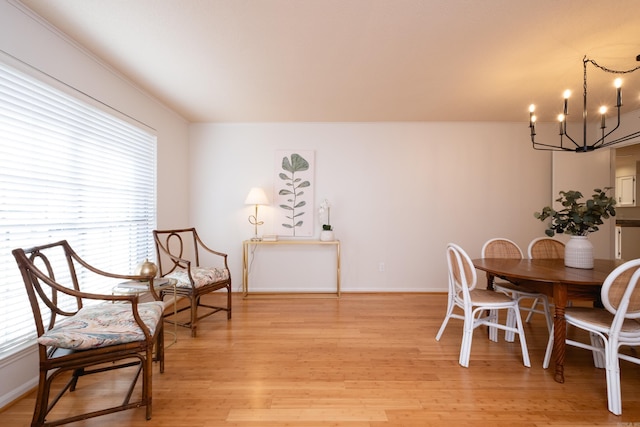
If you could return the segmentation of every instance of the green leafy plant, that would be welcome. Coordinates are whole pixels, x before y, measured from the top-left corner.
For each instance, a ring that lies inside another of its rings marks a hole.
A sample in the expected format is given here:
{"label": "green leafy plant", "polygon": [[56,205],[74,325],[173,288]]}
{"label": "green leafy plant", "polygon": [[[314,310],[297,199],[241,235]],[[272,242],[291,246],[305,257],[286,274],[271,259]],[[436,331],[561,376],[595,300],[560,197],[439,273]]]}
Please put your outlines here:
{"label": "green leafy plant", "polygon": [[297,172],[305,171],[309,169],[309,165],[308,161],[298,154],[291,154],[291,159],[284,157],[282,161],[282,169],[290,173],[290,175],[281,172],[279,176],[285,183],[286,188],[279,190],[279,195],[290,196],[287,200],[288,204],[280,204],[280,208],[290,211],[290,215],[286,215],[286,218],[291,220],[291,223],[284,223],[281,225],[285,228],[293,229],[295,236],[295,228],[301,226],[305,222],[299,218],[305,214],[304,210],[300,213],[299,209],[307,205],[305,200],[297,201],[305,193],[302,189],[310,186],[310,182],[296,177]]}
{"label": "green leafy plant", "polygon": [[598,226],[603,224],[603,219],[607,219],[611,216],[615,216],[615,198],[607,196],[605,192],[611,188],[595,189],[592,198],[584,202],[578,202],[583,196],[579,191],[559,191],[561,197],[555,200],[563,205],[563,209],[557,211],[549,206],[544,207],[541,212],[535,212],[534,217],[542,221],[551,218],[548,228],[545,232],[546,236],[552,237],[556,234],[567,234],[575,236],[585,236],[589,233],[594,232],[599,230]]}

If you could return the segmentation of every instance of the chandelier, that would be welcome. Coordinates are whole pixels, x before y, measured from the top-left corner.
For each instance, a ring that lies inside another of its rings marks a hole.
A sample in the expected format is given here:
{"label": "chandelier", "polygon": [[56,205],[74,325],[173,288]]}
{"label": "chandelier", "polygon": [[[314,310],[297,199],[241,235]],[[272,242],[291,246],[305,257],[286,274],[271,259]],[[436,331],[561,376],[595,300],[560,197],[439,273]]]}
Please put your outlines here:
{"label": "chandelier", "polygon": [[[529,108],[529,123],[532,145],[535,150],[560,151],[587,152],[602,148],[633,139],[640,136],[640,131],[636,131],[624,136],[608,140],[607,139],[620,125],[621,105],[622,107],[621,84],[622,82],[620,78],[615,79],[614,84],[616,91],[616,102],[617,122],[614,128],[607,131],[606,115],[607,111],[607,107],[603,106],[599,108],[600,118],[600,128],[601,136],[591,144],[587,142],[587,64],[590,63],[594,66],[608,73],[621,74],[632,73],[640,68],[639,66],[629,70],[621,71],[614,70],[598,65],[595,61],[583,56],[583,138],[581,143],[578,142],[567,133],[568,99],[571,93],[568,89],[564,93],[564,99],[563,112],[558,115],[559,129],[559,144],[553,144],[542,143],[535,140],[536,134],[536,124],[535,105],[531,104]],[[640,61],[640,55],[638,55],[635,60]]]}

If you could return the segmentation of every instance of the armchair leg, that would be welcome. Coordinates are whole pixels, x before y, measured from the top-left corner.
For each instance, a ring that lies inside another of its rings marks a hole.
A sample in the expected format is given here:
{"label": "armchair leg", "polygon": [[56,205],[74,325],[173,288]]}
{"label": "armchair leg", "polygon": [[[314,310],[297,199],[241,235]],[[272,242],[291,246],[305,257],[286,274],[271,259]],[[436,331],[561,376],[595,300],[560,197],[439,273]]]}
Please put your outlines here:
{"label": "armchair leg", "polygon": [[46,415],[48,411],[49,387],[47,376],[46,372],[40,370],[39,379],[39,384],[37,394],[35,407],[33,416],[31,426],[39,426],[43,425]]}
{"label": "armchair leg", "polygon": [[159,363],[160,367],[160,373],[163,373],[165,368],[164,364],[165,360],[164,337],[164,322],[160,322],[159,329],[156,341],[156,359]]}
{"label": "armchair leg", "polygon": [[143,402],[146,402],[146,420],[150,420],[152,416],[152,376],[153,350],[151,347],[147,352],[147,356],[141,365],[143,368]]}
{"label": "armchair leg", "polygon": [[196,330],[198,318],[197,314],[197,310],[200,303],[200,297],[196,297],[198,298],[192,298],[191,303],[191,320],[190,325],[191,333],[191,337],[196,337]]}
{"label": "armchair leg", "polygon": [[84,368],[80,368],[82,369],[77,369],[73,371],[72,378],[69,384],[70,388],[69,386],[70,391],[75,391],[79,377],[84,375]]}

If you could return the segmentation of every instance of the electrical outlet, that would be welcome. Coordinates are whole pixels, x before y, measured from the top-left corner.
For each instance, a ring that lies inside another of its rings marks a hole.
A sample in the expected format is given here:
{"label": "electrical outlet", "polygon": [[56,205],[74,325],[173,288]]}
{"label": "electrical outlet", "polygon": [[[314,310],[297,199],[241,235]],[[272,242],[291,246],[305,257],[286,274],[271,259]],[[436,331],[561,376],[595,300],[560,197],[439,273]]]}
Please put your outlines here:
{"label": "electrical outlet", "polygon": [[385,263],[383,262],[382,261],[379,265],[379,271],[381,272],[385,272]]}

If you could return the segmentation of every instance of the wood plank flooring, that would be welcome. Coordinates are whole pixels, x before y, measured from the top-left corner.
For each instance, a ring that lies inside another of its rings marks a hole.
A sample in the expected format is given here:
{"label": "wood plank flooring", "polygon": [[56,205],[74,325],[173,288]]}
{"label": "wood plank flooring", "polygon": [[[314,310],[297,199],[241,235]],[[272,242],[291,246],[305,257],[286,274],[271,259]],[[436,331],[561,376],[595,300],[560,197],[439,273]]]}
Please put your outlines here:
{"label": "wood plank flooring", "polygon": [[[146,422],[143,409],[130,410],[76,423],[72,426],[271,427],[291,426],[304,427],[341,427],[510,426],[572,426],[585,425],[640,426],[640,366],[625,362],[621,363],[623,414],[617,418],[607,410],[605,371],[594,368],[590,352],[568,347],[564,385],[553,381],[553,371],[541,367],[548,335],[541,315],[525,326],[532,368],[523,367],[519,343],[505,343],[502,332],[498,343],[489,342],[484,329],[475,330],[469,369],[458,366],[462,322],[452,319],[440,343],[434,339],[445,314],[446,294],[346,294],[340,298],[298,299],[287,298],[245,299],[235,294],[233,317],[229,322],[223,314],[211,316],[200,324],[197,338],[191,338],[188,330],[179,327],[177,343],[166,349],[166,373],[153,372],[153,418]],[[77,390],[59,404],[61,413],[106,403],[125,386],[121,372],[81,378]],[[0,425],[4,427],[26,426],[30,424],[34,403],[34,392],[0,412]]]}

